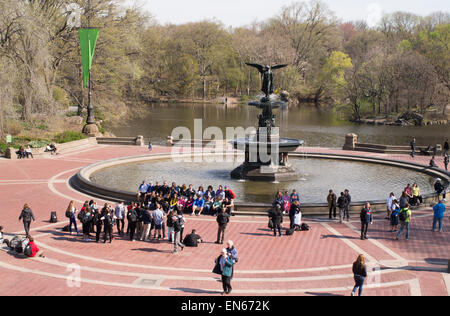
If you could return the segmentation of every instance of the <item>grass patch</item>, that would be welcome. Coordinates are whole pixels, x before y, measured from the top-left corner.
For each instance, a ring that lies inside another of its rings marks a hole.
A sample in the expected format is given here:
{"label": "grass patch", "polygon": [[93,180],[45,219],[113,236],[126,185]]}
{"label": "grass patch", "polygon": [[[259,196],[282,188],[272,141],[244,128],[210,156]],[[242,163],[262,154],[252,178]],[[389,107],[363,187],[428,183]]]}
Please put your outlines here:
{"label": "grass patch", "polygon": [[87,137],[85,135],[79,132],[73,131],[66,131],[56,135],[53,140],[54,142],[59,143],[65,143],[80,140],[84,139]]}

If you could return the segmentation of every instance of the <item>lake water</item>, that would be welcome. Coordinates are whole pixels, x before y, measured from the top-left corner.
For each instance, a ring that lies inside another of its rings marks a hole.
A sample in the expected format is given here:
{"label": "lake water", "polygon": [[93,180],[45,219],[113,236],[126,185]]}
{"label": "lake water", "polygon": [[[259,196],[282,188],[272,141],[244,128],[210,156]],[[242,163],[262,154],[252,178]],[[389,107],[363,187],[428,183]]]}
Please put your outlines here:
{"label": "lake water", "polygon": [[[300,105],[283,109],[275,110],[276,117],[276,123],[280,128],[281,136],[305,140],[305,146],[341,148],[344,143],[345,134],[354,133],[359,134],[359,141],[362,142],[395,145],[408,145],[414,136],[417,140],[417,145],[427,145],[443,144],[444,140],[450,135],[450,126],[440,126],[436,125],[420,127],[413,126],[407,127],[362,125],[345,121],[341,115],[331,111],[320,111],[308,105]],[[207,104],[152,104],[148,105],[148,112],[140,118],[124,122],[110,129],[117,136],[132,136],[143,135],[146,139],[150,139],[155,144],[165,144],[166,137],[172,134],[172,130],[177,127],[188,127],[194,134],[194,119],[202,119],[203,130],[211,126],[218,126],[225,133],[226,127],[256,127],[259,109],[245,105],[227,107],[223,105]]]}

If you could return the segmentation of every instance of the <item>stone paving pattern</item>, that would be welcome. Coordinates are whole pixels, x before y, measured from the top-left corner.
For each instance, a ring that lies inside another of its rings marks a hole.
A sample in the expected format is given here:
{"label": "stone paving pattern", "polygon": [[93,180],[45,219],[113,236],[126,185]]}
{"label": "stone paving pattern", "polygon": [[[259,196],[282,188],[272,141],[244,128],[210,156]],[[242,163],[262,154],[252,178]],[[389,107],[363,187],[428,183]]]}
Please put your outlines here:
{"label": "stone paving pattern", "polygon": [[[214,217],[187,217],[185,233],[195,228],[206,242],[198,248],[188,248],[177,254],[172,254],[173,246],[166,241],[134,242],[117,236],[112,244],[107,243],[83,242],[81,237],[71,236],[60,229],[67,224],[64,214],[69,201],[74,200],[78,209],[85,200],[92,199],[68,187],[68,179],[85,166],[99,161],[120,157],[150,154],[145,147],[90,145],[80,149],[39,159],[14,161],[0,160],[0,223],[8,234],[23,233],[23,226],[18,217],[24,203],[29,203],[36,217],[36,222],[32,223],[32,232],[40,248],[45,251],[46,258],[24,259],[4,250],[0,252],[0,295],[217,295],[221,295],[221,284],[211,271],[222,246],[215,244],[217,226]],[[434,295],[447,296],[450,292],[450,280],[446,265],[450,252],[449,222],[447,213],[443,233],[431,233],[432,210],[413,211],[411,238],[407,243],[404,239],[396,241],[382,215],[378,215],[369,230],[370,240],[364,241],[359,240],[359,218],[353,218],[351,222],[342,224],[324,219],[305,218],[312,228],[310,232],[299,232],[292,236],[274,237],[267,227],[267,219],[259,217],[233,217],[227,231],[227,239],[233,239],[238,249],[240,260],[236,266],[232,295],[349,295],[354,283],[351,266],[358,254],[365,254],[371,271],[363,295],[399,296],[404,295]],[[387,155],[345,151],[337,149],[303,148],[299,151],[359,155],[418,162],[428,166],[429,157],[411,157],[404,155]],[[73,264],[80,267],[81,283],[77,287],[70,283]],[[50,211],[57,211],[59,223],[49,224]],[[170,152],[170,148],[154,146],[153,153]],[[437,163],[442,168],[442,159],[438,158]],[[105,202],[97,200],[100,205]]]}

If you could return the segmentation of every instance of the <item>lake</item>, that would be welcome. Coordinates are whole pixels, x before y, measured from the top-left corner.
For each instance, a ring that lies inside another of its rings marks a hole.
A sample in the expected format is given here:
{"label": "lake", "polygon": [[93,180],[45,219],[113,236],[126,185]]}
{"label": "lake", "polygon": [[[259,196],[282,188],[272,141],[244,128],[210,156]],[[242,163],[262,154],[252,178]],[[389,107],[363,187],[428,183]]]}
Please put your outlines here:
{"label": "lake", "polygon": [[[343,147],[345,135],[351,133],[359,134],[359,142],[395,145],[408,145],[414,136],[417,140],[417,146],[424,146],[442,144],[450,132],[450,125],[438,125],[418,127],[414,126],[403,127],[395,126],[378,126],[352,123],[344,120],[343,116],[333,111],[319,110],[308,105],[299,105],[283,109],[275,110],[276,118],[276,123],[280,128],[281,136],[305,140],[305,146],[339,148]],[[220,127],[225,135],[225,127],[236,127],[241,126],[245,128],[256,126],[259,109],[245,105],[229,106],[210,104],[165,103],[159,104],[148,104],[148,112],[140,118],[134,119],[109,128],[117,136],[134,136],[141,135],[151,140],[153,144],[165,144],[166,137],[171,135],[173,129],[180,126],[189,128],[193,136],[194,119],[202,119],[203,130],[211,126]]]}

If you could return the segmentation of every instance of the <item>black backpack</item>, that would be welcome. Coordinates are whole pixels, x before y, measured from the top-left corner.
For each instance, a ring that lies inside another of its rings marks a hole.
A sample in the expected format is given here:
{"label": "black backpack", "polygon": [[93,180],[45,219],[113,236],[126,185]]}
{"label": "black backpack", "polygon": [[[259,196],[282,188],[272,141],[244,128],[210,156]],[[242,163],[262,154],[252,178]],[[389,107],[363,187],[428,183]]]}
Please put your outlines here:
{"label": "black backpack", "polygon": [[10,248],[14,250],[19,246],[17,245],[21,245],[22,240],[21,237],[17,236],[16,236],[12,238],[10,242]]}
{"label": "black backpack", "polygon": [[403,222],[405,222],[407,219],[407,209],[402,209],[399,214],[399,220]]}
{"label": "black backpack", "polygon": [[114,222],[113,224],[113,219],[111,215],[107,215],[105,218],[106,222],[109,226],[113,226]]}
{"label": "black backpack", "polygon": [[30,244],[28,244],[25,249],[24,251],[24,255],[27,255],[25,256],[30,257],[32,254],[32,246],[31,248]]}
{"label": "black backpack", "polygon": [[57,217],[57,213],[55,212],[51,212],[50,221],[50,223],[56,223],[58,222]]}
{"label": "black backpack", "polygon": [[89,215],[86,213],[85,213],[81,220],[82,224],[88,224],[91,220],[92,218],[90,214]]}
{"label": "black backpack", "polygon": [[137,221],[137,216],[135,212],[130,212],[128,216],[128,220],[131,222],[133,222],[133,223]]}
{"label": "black backpack", "polygon": [[84,211],[80,211],[77,217],[80,222],[83,222],[84,217],[86,216],[86,212]]}
{"label": "black backpack", "polygon": [[287,230],[286,231],[286,235],[289,236],[293,235],[295,231],[294,229],[289,229]]}
{"label": "black backpack", "polygon": [[310,229],[310,228],[306,223],[302,223],[301,228],[302,231],[309,231]]}

